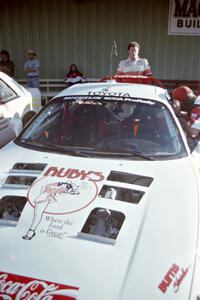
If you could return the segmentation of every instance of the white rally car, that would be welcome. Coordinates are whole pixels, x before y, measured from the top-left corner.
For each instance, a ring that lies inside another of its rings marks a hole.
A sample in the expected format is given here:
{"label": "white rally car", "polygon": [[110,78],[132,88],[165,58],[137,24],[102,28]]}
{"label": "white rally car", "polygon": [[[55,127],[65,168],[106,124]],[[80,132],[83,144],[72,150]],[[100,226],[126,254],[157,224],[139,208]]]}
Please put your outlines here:
{"label": "white rally car", "polygon": [[0,151],[0,299],[30,299],[127,300],[200,300],[200,148],[197,141],[188,141],[171,107],[167,91],[161,88],[149,85],[119,83],[109,82],[77,85],[65,90],[44,107],[15,140]]}

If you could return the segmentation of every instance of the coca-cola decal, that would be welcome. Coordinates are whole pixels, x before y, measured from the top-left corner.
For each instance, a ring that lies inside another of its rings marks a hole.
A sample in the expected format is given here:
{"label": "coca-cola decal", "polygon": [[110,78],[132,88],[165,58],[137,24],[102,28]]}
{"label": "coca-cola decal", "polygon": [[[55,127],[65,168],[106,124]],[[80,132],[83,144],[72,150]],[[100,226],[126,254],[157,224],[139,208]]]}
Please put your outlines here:
{"label": "coca-cola decal", "polygon": [[[30,188],[27,195],[28,200],[33,209],[32,219],[29,227],[27,231],[23,236],[23,239],[30,240],[35,236],[37,232],[47,235],[51,237],[64,238],[67,234],[66,226],[69,226],[73,223],[70,218],[66,219],[66,215],[70,215],[80,211],[90,205],[97,197],[99,189],[98,185],[104,178],[101,172],[87,171],[83,170],[58,168],[56,167],[50,167],[45,173],[43,177],[36,181]],[[46,219],[46,225],[41,227],[38,225]],[[51,215],[48,218],[47,215]]]}
{"label": "coca-cola decal", "polygon": [[8,273],[0,272],[0,299],[9,300],[14,300],[12,299],[19,300],[54,300],[58,299],[73,300],[77,299],[78,295],[79,288],[73,286],[46,281],[18,275]]}

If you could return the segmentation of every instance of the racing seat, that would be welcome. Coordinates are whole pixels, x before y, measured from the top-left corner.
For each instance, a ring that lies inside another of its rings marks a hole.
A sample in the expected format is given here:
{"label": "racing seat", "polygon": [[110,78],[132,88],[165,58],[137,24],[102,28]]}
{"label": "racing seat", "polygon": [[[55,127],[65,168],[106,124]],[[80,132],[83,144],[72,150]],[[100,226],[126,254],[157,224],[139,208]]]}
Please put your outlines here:
{"label": "racing seat", "polygon": [[104,114],[104,107],[98,105],[86,104],[82,104],[77,107],[72,116],[72,129],[71,127],[72,135],[72,142],[74,145],[93,146],[97,144],[98,144],[99,139],[100,141],[106,133],[107,127],[106,122],[103,121],[102,117]]}
{"label": "racing seat", "polygon": [[146,107],[137,106],[133,113],[129,118],[124,120],[123,123],[123,128],[127,128],[127,132],[131,132],[132,137],[134,138],[152,140],[157,140],[159,127],[158,120],[156,116],[155,112],[154,112]]}

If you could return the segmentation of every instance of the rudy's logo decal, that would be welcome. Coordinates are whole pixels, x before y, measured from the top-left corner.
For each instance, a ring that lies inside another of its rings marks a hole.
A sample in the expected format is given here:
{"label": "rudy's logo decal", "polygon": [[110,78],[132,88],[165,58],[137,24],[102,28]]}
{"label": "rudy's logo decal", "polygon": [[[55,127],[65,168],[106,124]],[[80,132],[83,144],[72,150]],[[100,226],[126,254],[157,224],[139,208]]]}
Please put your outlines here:
{"label": "rudy's logo decal", "polygon": [[26,299],[57,300],[61,299],[72,300],[76,300],[78,295],[79,288],[77,287],[61,284],[56,283],[22,276],[13,274],[0,272],[0,299],[11,300],[17,299],[18,300]]}
{"label": "rudy's logo decal", "polygon": [[94,171],[88,170],[90,171],[74,169],[68,168],[70,169],[61,168],[57,169],[59,168],[52,166],[48,168],[49,169],[45,172],[44,176],[48,176],[69,179],[69,180],[74,179],[86,180],[88,181],[99,182],[103,180],[104,180],[104,175],[101,173],[103,172]]}
{"label": "rudy's logo decal", "polygon": [[[27,232],[22,238],[26,240],[31,240],[36,234],[36,229],[43,219],[43,215],[44,213],[52,215],[62,215],[71,214],[79,211],[83,209],[92,203],[96,198],[98,194],[98,188],[96,182],[91,180],[85,181],[75,179],[77,178],[66,181],[63,179],[55,182],[55,178],[50,176],[46,177],[42,177],[32,185],[28,192],[27,198],[29,202],[33,208],[33,215],[31,223],[29,228]],[[58,234],[54,234],[54,236],[59,237],[63,236],[64,231]],[[63,231],[64,223],[62,220],[57,220],[62,223],[60,223]],[[52,225],[50,225],[48,233],[50,234],[50,230],[52,229]],[[45,229],[42,229],[43,234],[44,233]],[[51,231],[51,237],[53,234]]]}
{"label": "rudy's logo decal", "polygon": [[179,267],[178,265],[174,264],[173,264],[158,287],[163,293],[166,293],[170,285],[173,285],[174,292],[177,293],[179,290],[180,285],[181,285],[183,280],[187,274],[189,270],[189,267],[185,269]]}

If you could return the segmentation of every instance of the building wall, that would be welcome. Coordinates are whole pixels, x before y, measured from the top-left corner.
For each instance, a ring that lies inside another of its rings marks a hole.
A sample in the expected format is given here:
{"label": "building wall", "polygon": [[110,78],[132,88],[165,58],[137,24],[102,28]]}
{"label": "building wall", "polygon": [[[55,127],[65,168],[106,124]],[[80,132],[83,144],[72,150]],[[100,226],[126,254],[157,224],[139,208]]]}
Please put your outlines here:
{"label": "building wall", "polygon": [[171,36],[167,34],[169,6],[169,0],[86,0],[11,0],[5,1],[0,0],[0,48],[8,50],[16,66],[16,78],[24,78],[23,66],[26,56],[27,49],[32,48],[36,50],[41,63],[41,78],[63,78],[71,63],[76,63],[82,72],[88,77],[100,78],[109,73],[110,69],[110,58],[111,48],[115,39],[118,47],[118,57],[113,57],[112,74],[116,71],[118,61],[127,57],[127,45],[130,40],[136,40],[141,46],[140,53],[141,57],[145,57],[149,60],[154,76],[164,79],[200,80],[200,36]]}

